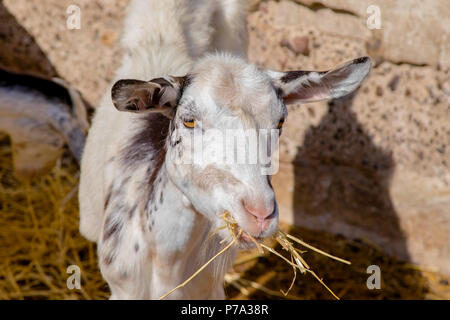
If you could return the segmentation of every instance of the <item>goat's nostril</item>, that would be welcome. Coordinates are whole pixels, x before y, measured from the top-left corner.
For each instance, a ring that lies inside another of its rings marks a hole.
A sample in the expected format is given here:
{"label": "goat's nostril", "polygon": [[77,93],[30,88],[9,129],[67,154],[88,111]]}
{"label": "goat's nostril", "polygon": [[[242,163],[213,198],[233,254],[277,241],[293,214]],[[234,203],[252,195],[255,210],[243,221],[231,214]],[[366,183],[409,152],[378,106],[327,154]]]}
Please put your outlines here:
{"label": "goat's nostril", "polygon": [[276,204],[274,201],[274,205],[273,208],[267,208],[266,206],[262,205],[255,206],[249,205],[247,201],[246,202],[244,198],[242,201],[243,206],[247,212],[259,221],[262,221],[270,219],[274,217],[276,213]]}

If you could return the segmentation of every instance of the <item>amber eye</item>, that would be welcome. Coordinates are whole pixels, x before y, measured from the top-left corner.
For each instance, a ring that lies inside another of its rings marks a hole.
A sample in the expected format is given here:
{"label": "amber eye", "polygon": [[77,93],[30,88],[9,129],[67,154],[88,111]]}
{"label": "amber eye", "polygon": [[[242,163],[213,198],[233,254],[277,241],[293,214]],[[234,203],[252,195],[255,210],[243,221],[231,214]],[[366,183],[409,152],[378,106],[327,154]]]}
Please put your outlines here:
{"label": "amber eye", "polygon": [[280,120],[277,126],[277,129],[281,129],[285,121],[285,119],[280,119]]}
{"label": "amber eye", "polygon": [[195,123],[196,123],[195,119],[188,119],[183,121],[184,125],[188,128],[193,128],[195,127]]}

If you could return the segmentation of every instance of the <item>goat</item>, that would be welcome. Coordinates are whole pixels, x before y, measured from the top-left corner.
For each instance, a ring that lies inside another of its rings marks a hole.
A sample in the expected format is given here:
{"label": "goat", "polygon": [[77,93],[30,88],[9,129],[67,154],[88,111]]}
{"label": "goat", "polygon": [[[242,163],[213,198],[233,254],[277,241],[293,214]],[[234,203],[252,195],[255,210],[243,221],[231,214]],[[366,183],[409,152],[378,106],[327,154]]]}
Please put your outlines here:
{"label": "goat", "polygon": [[[246,15],[243,2],[236,0],[133,0],[128,10],[122,43],[126,51],[111,90],[104,97],[94,117],[82,158],[79,196],[80,208],[80,231],[86,238],[97,242],[100,269],[112,292],[111,299],[153,299],[161,296],[184,281],[220,249],[220,241],[230,236],[227,230],[218,230],[214,237],[209,238],[210,234],[223,225],[221,213],[230,211],[243,232],[238,239],[241,247],[251,246],[250,235],[258,239],[268,237],[276,231],[278,223],[278,207],[268,174],[261,174],[264,164],[220,164],[207,155],[201,162],[195,162],[196,151],[192,152],[194,132],[200,132],[203,140],[203,154],[209,155],[220,149],[213,133],[234,129],[256,130],[263,129],[280,130],[287,113],[286,104],[341,97],[356,89],[370,70],[370,59],[363,57],[326,72],[300,71],[279,72],[260,68],[245,61],[246,43]],[[172,299],[224,299],[223,279],[238,249],[232,248],[218,258],[184,287],[167,296]],[[235,149],[233,155],[241,149]]]}
{"label": "goat", "polygon": [[27,180],[48,172],[62,153],[64,144],[66,143],[76,160],[80,160],[85,141],[85,135],[89,127],[88,118],[89,105],[77,90],[60,78],[48,79],[32,75],[15,73],[8,70],[0,69],[0,131],[4,131],[10,136],[14,152],[13,153],[14,170],[17,177]]}

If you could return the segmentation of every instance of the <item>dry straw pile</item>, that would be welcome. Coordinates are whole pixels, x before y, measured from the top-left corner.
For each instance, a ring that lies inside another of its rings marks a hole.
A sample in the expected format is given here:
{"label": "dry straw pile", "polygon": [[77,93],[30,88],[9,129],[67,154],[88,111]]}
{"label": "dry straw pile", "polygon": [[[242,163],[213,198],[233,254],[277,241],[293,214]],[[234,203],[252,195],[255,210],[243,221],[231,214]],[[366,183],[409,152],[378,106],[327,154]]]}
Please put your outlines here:
{"label": "dry straw pile", "polygon": [[[83,238],[78,231],[78,207],[77,196],[78,168],[74,161],[68,156],[61,159],[49,175],[36,179],[31,182],[19,182],[14,177],[12,171],[11,149],[7,138],[3,134],[0,138],[0,299],[104,299],[108,297],[108,289],[99,272],[97,265],[95,246]],[[80,290],[68,290],[66,283],[68,277],[67,268],[71,265],[77,265],[81,268],[82,285]]]}

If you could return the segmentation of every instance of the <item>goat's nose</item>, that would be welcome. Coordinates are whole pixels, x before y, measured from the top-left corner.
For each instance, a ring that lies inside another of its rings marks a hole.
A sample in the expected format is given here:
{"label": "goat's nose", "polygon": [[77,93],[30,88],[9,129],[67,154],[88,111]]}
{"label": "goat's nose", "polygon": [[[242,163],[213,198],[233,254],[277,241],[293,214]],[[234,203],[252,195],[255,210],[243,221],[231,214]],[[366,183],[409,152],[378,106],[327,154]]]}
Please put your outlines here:
{"label": "goat's nose", "polygon": [[251,215],[256,218],[259,222],[263,222],[264,220],[271,219],[275,214],[276,208],[275,201],[273,201],[271,205],[267,206],[262,201],[257,203],[250,202],[243,198],[242,203],[246,211]]}

